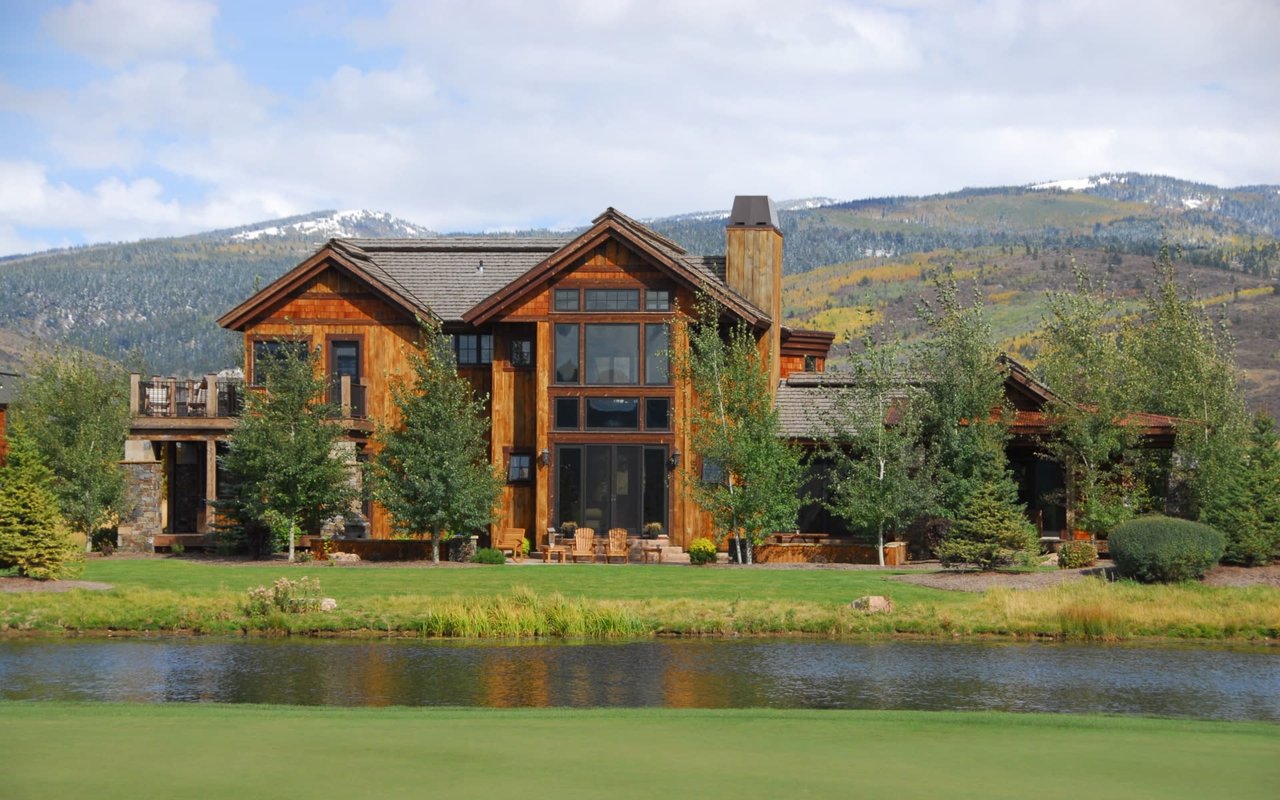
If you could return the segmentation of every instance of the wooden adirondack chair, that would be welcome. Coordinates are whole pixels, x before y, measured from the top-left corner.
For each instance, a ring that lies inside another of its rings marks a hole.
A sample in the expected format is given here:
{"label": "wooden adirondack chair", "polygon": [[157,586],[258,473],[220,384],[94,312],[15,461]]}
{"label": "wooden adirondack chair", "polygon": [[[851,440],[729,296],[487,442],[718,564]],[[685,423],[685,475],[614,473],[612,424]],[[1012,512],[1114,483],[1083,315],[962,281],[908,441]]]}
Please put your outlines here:
{"label": "wooden adirondack chair", "polygon": [[518,528],[507,528],[499,530],[493,548],[505,553],[510,552],[513,560],[518,562],[524,559],[525,530]]}
{"label": "wooden adirondack chair", "polygon": [[614,528],[609,531],[607,543],[604,555],[605,564],[609,563],[609,559],[614,558],[618,558],[622,559],[622,563],[626,563],[629,558],[629,549],[627,539],[627,530],[622,528]]}
{"label": "wooden adirondack chair", "polygon": [[590,528],[579,527],[576,531],[572,549],[569,555],[575,563],[581,558],[585,558],[594,563],[595,557],[595,543],[594,545],[595,534],[594,530]]}

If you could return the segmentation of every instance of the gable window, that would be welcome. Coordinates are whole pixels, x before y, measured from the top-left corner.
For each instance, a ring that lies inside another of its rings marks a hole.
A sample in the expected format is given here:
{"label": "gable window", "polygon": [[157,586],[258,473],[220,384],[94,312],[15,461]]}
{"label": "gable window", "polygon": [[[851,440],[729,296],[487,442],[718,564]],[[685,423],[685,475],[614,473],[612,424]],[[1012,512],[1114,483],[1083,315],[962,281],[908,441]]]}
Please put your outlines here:
{"label": "gable window", "polygon": [[638,289],[585,289],[585,311],[639,311],[639,297],[640,293]]}
{"label": "gable window", "polygon": [[658,290],[650,289],[646,291],[645,300],[645,311],[671,311],[671,304],[672,294],[671,290]]}
{"label": "gable window", "polygon": [[473,366],[490,364],[492,360],[492,336],[488,334],[454,334],[454,341],[455,355],[458,366]]}
{"label": "gable window", "polygon": [[579,379],[579,326],[575,324],[556,324],[555,329],[555,350],[554,354],[556,371],[555,380],[559,383],[577,383]]}
{"label": "gable window", "polygon": [[511,343],[510,361],[513,367],[528,367],[533,365],[533,344],[531,340],[525,339],[513,339]]}
{"label": "gable window", "polygon": [[556,289],[554,293],[554,309],[557,311],[578,311],[580,308],[579,290],[575,289]]}
{"label": "gable window", "polygon": [[589,384],[633,384],[638,382],[639,344],[639,326],[634,324],[595,324],[584,326],[585,352],[585,382]]}
{"label": "gable window", "polygon": [[532,456],[529,454],[516,454],[512,453],[509,458],[507,477],[508,482],[520,482],[529,481],[531,477],[531,468]]}
{"label": "gable window", "polygon": [[256,340],[252,342],[253,364],[252,386],[263,386],[267,365],[272,362],[286,359],[307,360],[309,353],[309,344],[306,340],[288,339],[271,339],[267,340]]}

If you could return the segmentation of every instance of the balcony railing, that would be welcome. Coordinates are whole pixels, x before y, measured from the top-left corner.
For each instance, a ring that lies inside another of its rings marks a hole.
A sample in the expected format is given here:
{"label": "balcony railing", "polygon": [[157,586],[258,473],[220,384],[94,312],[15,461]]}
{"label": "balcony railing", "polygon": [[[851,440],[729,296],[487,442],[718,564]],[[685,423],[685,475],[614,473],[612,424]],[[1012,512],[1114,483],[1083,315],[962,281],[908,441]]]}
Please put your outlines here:
{"label": "balcony railing", "polygon": [[[242,378],[207,375],[199,379],[183,379],[168,377],[154,377],[147,379],[136,373],[131,375],[130,386],[131,410],[135,416],[168,418],[239,417],[243,410],[246,385]],[[345,419],[365,419],[367,414],[367,387],[353,382],[348,376],[331,383],[327,400],[339,410],[339,417]]]}

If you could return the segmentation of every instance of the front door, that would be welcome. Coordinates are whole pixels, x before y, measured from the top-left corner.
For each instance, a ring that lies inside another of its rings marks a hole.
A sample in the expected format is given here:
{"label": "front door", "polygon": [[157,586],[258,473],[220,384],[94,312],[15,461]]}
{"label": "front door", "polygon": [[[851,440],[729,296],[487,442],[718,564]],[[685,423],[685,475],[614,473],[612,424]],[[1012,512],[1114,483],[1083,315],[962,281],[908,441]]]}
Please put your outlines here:
{"label": "front door", "polygon": [[646,523],[657,522],[666,527],[667,511],[666,482],[667,451],[665,446],[611,444],[607,445],[563,445],[557,448],[557,500],[558,522],[572,521],[602,534],[613,528],[625,528],[631,536],[639,535]]}

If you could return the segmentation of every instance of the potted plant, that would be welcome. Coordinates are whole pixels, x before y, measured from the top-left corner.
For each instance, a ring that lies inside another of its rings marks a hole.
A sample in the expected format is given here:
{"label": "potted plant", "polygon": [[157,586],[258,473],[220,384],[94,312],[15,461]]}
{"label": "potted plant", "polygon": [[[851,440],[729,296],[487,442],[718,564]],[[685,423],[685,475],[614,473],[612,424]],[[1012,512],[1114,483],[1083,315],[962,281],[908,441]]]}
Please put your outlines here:
{"label": "potted plant", "polygon": [[574,538],[578,525],[575,521],[565,521],[560,524],[560,535],[566,540]]}
{"label": "potted plant", "polygon": [[661,523],[657,522],[649,522],[643,526],[643,538],[648,539],[656,539],[663,534],[663,527]]}

